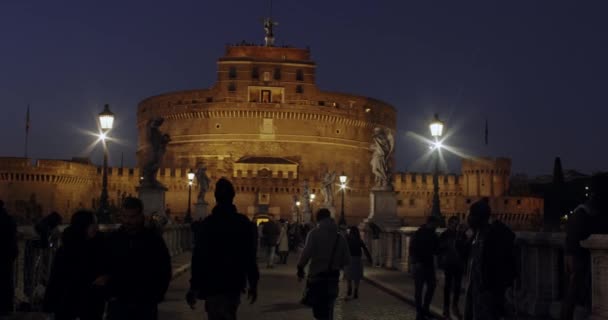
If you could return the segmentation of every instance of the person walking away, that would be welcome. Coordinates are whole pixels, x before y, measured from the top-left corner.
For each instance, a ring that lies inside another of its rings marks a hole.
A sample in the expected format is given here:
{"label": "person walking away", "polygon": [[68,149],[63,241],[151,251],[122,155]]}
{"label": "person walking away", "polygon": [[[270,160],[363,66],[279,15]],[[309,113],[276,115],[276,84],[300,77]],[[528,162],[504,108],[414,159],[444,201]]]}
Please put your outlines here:
{"label": "person walking away", "polygon": [[45,292],[43,307],[45,312],[54,314],[55,320],[70,320],[74,319],[89,320],[101,320],[103,316],[105,305],[104,289],[96,285],[97,279],[103,276],[104,268],[104,259],[102,239],[98,235],[98,229],[95,214],[90,211],[82,210],[77,212],[72,216],[70,225],[64,231],[62,235],[62,244],[55,256],[51,270],[48,286]]}
{"label": "person walking away", "polygon": [[216,183],[215,191],[216,205],[209,216],[202,222],[192,256],[190,288],[186,296],[187,303],[194,309],[198,298],[206,301],[205,307],[209,320],[236,320],[238,307],[240,303],[241,294],[248,288],[248,297],[251,304],[257,300],[257,286],[259,278],[259,273],[256,259],[257,231],[256,226],[245,216],[238,213],[236,208],[233,204],[235,193],[233,185],[227,180],[223,178]]}
{"label": "person walking away", "polygon": [[0,199],[0,316],[10,315],[14,310],[14,271],[15,261],[18,255],[17,236],[17,229],[15,221],[8,213],[4,207],[4,202]]}
{"label": "person walking away", "polygon": [[308,265],[307,293],[305,297],[305,303],[312,306],[314,318],[320,320],[332,320],[335,301],[338,295],[338,287],[340,271],[350,264],[350,255],[347,242],[338,232],[338,226],[331,217],[331,213],[328,209],[322,208],[317,213],[316,217],[318,226],[309,232],[307,236],[305,245],[298,262],[297,267],[297,275],[300,282],[305,276],[305,269]]}
{"label": "person walking away", "polygon": [[[450,319],[451,310],[453,311],[455,316],[460,319],[462,316],[459,307],[460,296],[462,288],[462,280],[468,255],[468,240],[466,235],[460,227],[460,220],[457,216],[453,216],[448,219],[447,229],[439,236],[440,250],[440,254],[439,263],[440,267],[444,272],[444,294],[443,315],[445,319]],[[450,310],[450,301],[452,308]],[[453,294],[453,300],[451,300]]]}
{"label": "person walking away", "polygon": [[267,222],[263,224],[262,231],[262,245],[266,253],[267,261],[267,268],[274,268],[275,253],[276,251],[281,230],[279,226],[276,221],[271,218]]}
{"label": "person walking away", "polygon": [[282,220],[284,221],[280,221],[281,231],[279,236],[278,245],[278,251],[281,265],[282,264],[287,264],[287,261],[289,253],[289,238],[288,231],[289,227],[286,221]]}
{"label": "person walking away", "polygon": [[[413,235],[410,244],[410,259],[413,265],[415,285],[415,291],[416,319],[419,320],[430,318],[430,307],[436,286],[435,263],[435,255],[437,255],[439,250],[439,240],[436,232],[439,222],[438,218],[434,216],[429,216],[425,224],[420,227]],[[423,301],[423,291],[426,286],[426,290]]]}
{"label": "person walking away", "polygon": [[121,215],[122,225],[111,237],[111,250],[109,271],[104,280],[97,282],[102,286],[106,281],[111,295],[111,299],[108,305],[107,320],[146,319],[158,319],[158,304],[163,300],[172,276],[171,267],[171,259],[166,245],[160,233],[154,227],[146,227],[142,201],[138,198],[128,197],[123,201]]}
{"label": "person walking away", "polygon": [[581,246],[580,241],[587,239],[592,233],[606,233],[605,227],[606,223],[605,218],[608,213],[608,175],[594,175],[591,180],[590,197],[586,202],[577,207],[574,211],[568,218],[566,226],[566,231],[564,263],[566,278],[566,293],[562,303],[561,320],[570,320],[574,318],[574,312],[577,304],[581,304],[588,305],[590,300],[590,276],[591,268],[589,251]]}
{"label": "person walking away", "polygon": [[485,198],[471,205],[467,223],[474,232],[471,250],[470,269],[470,278],[467,290],[465,313],[465,320],[490,320],[499,319],[504,316],[504,307],[505,293],[508,287],[512,286],[516,275],[515,242],[515,234],[505,225],[498,220],[490,224],[491,209],[488,203],[489,199]]}
{"label": "person walking away", "polygon": [[364,273],[364,267],[362,261],[362,253],[365,253],[367,259],[372,266],[373,264],[373,260],[367,247],[361,238],[359,229],[354,226],[349,228],[349,231],[347,239],[351,259],[350,263],[345,269],[345,278],[347,281],[347,296],[353,296],[354,299],[358,299],[359,286]]}

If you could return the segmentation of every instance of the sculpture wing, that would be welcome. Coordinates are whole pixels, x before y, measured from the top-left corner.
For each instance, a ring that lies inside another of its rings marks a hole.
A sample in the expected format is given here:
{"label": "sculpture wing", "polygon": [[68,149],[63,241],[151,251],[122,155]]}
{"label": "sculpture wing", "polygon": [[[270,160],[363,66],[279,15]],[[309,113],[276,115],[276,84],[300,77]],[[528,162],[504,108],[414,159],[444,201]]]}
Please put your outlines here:
{"label": "sculpture wing", "polygon": [[387,157],[391,155],[393,153],[395,145],[394,137],[392,131],[393,130],[387,129],[386,132],[386,136],[389,143],[389,151],[387,155],[386,155]]}

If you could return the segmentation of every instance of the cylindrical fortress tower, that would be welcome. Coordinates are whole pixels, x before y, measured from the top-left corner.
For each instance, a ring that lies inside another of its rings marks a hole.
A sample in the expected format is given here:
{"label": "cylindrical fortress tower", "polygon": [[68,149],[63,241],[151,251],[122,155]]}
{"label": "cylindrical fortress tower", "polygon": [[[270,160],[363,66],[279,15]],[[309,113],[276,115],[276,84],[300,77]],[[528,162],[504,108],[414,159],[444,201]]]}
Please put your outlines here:
{"label": "cylindrical fortress tower", "polygon": [[[369,162],[371,154],[369,150],[373,127],[381,126],[396,130],[396,109],[385,103],[368,97],[321,91],[315,84],[316,65],[311,59],[309,50],[287,47],[270,47],[246,45],[227,46],[225,56],[218,60],[217,82],[209,89],[175,92],[147,98],[138,105],[138,166],[142,165],[146,146],[146,128],[150,120],[159,117],[166,119],[160,130],[170,135],[171,139],[162,163],[163,168],[196,168],[200,162],[208,167],[209,176],[217,178],[223,176],[235,178],[259,177],[263,175],[276,179],[316,180],[328,170],[343,171],[356,182],[363,175],[370,176]],[[275,172],[287,164],[293,164],[297,169],[293,172]],[[283,213],[290,208],[281,208]]]}

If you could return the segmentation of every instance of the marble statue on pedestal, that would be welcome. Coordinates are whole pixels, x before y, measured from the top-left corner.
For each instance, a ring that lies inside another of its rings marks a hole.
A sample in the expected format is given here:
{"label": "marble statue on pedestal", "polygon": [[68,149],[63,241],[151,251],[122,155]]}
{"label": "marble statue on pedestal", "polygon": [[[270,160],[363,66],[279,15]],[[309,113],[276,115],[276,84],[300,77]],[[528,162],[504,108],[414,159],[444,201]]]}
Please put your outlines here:
{"label": "marble statue on pedestal", "polygon": [[159,128],[163,124],[164,120],[163,118],[156,118],[149,121],[147,126],[146,137],[147,146],[145,155],[141,185],[145,187],[162,187],[162,185],[157,181],[156,176],[160,166],[163,157],[166,151],[166,147],[170,140],[170,136],[161,132]]}
{"label": "marble statue on pedestal", "polygon": [[391,157],[394,150],[394,138],[392,132],[387,128],[375,127],[373,133],[372,138],[372,142],[370,149],[372,152],[372,158],[370,162],[371,168],[375,178],[375,183],[374,190],[392,190],[392,178]]}
{"label": "marble statue on pedestal", "polygon": [[197,203],[205,203],[205,195],[209,189],[210,184],[210,180],[206,172],[207,170],[206,166],[203,166],[205,165],[199,163],[198,168],[195,174],[197,181],[198,186],[199,188],[199,192],[197,196]]}
{"label": "marble statue on pedestal", "polygon": [[333,207],[334,199],[334,184],[336,176],[336,172],[334,171],[328,171],[324,176],[322,183],[321,193],[322,193],[324,199],[323,206],[326,207]]}

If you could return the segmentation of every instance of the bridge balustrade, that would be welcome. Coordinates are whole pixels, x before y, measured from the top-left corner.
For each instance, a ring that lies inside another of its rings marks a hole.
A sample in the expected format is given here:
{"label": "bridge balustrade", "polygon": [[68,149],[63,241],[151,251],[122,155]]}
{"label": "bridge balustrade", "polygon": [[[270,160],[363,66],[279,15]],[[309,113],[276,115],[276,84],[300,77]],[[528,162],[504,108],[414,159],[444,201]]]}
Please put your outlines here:
{"label": "bridge balustrade", "polygon": [[[65,226],[59,227],[51,236],[48,244],[42,243],[38,236],[32,227],[27,226],[19,227],[18,234],[18,256],[15,263],[14,281],[15,285],[15,297],[18,304],[24,303],[33,311],[39,310],[41,306],[44,295],[44,291],[49,280],[51,269],[56,252],[61,243],[61,234]],[[169,224],[163,227],[163,238],[172,257],[180,254],[191,249],[192,245],[192,237],[190,225],[182,224]],[[110,232],[116,229],[119,225],[100,225],[100,231],[105,232]]]}
{"label": "bridge balustrade", "polygon": [[[517,313],[536,317],[558,316],[565,288],[564,256],[563,247],[565,240],[565,233],[525,232],[517,232],[516,247],[516,256],[518,264],[518,276],[513,286],[507,293],[507,302],[512,311]],[[402,227],[398,229],[383,231],[376,240],[370,230],[363,230],[362,236],[371,252],[376,265],[388,269],[411,273],[409,257],[409,245],[416,228],[412,227]],[[582,242],[583,246],[587,247],[591,250],[592,280],[592,319],[608,319],[608,235],[592,235],[589,239]]]}

